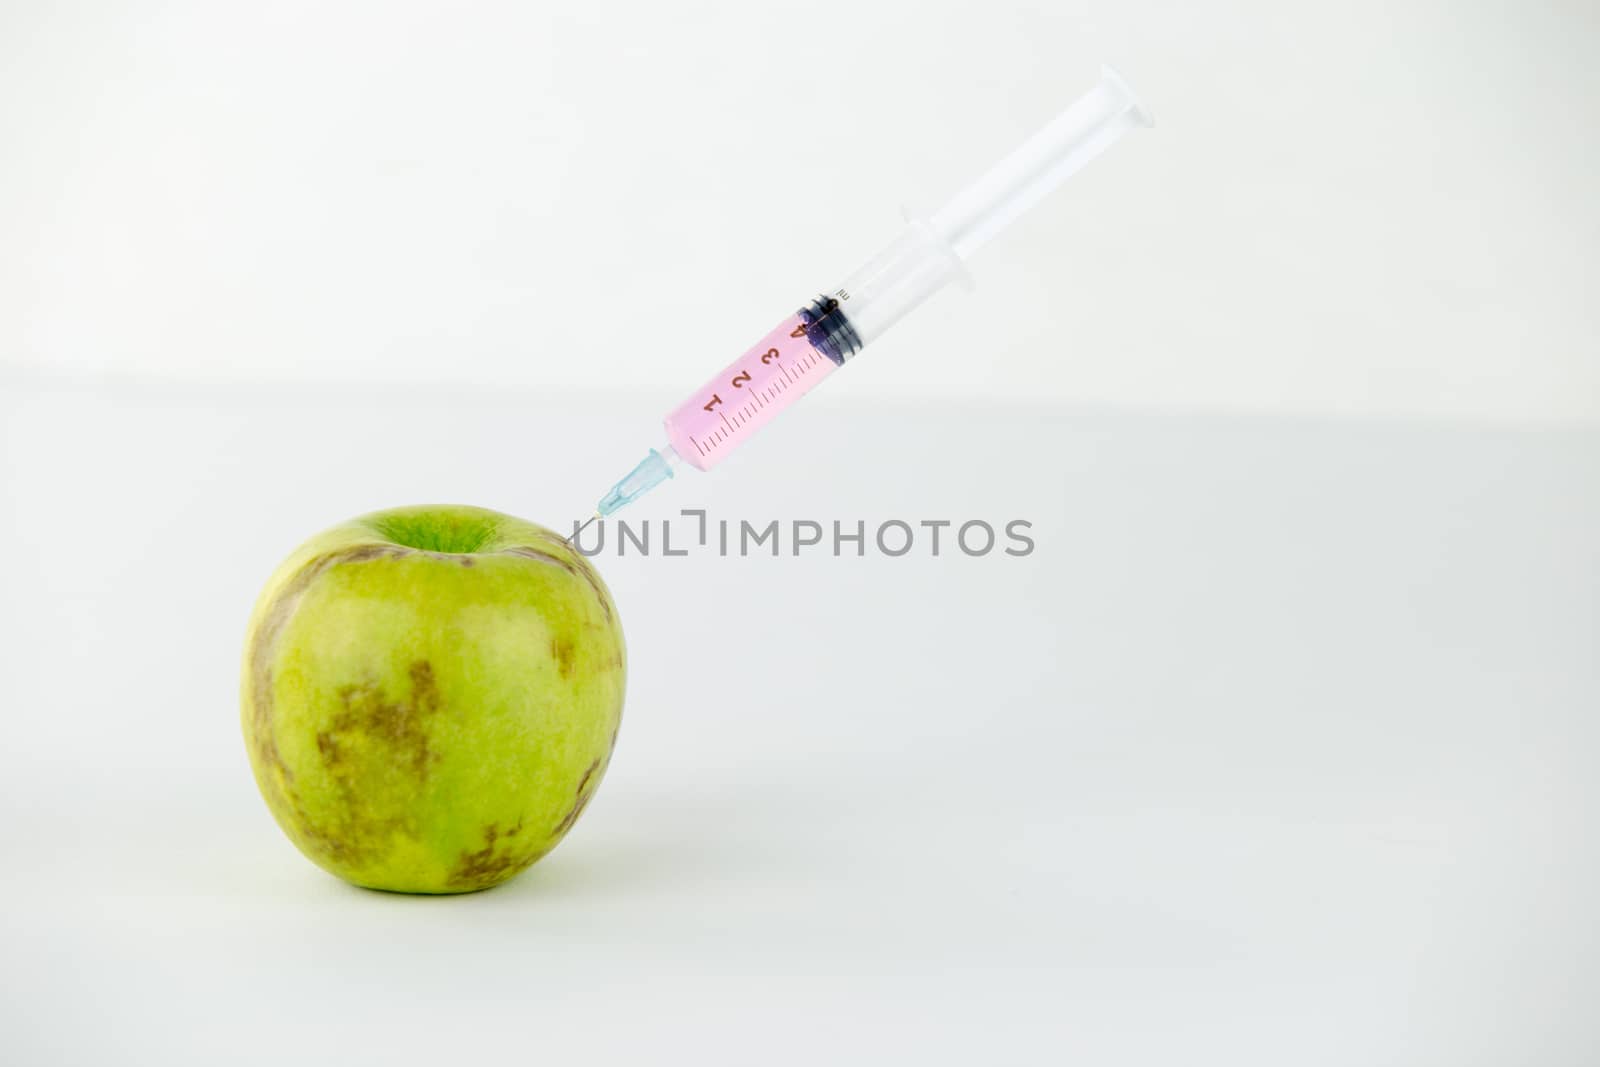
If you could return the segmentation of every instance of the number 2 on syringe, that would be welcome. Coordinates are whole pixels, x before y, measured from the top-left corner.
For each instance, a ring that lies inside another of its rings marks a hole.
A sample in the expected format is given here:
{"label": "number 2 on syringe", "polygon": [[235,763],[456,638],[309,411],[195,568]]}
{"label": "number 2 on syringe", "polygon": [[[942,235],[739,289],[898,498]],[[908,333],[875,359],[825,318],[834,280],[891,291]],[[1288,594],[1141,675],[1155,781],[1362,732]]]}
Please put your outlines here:
{"label": "number 2 on syringe", "polygon": [[[741,369],[733,377],[730,382],[733,388],[741,388],[753,379],[749,371]],[[760,358],[763,365],[770,365],[772,361],[780,357],[781,352],[776,348],[769,348]],[[714,408],[723,402],[719,394],[713,394],[710,400],[702,407],[707,413],[712,412]],[[803,337],[803,328],[800,333]]]}

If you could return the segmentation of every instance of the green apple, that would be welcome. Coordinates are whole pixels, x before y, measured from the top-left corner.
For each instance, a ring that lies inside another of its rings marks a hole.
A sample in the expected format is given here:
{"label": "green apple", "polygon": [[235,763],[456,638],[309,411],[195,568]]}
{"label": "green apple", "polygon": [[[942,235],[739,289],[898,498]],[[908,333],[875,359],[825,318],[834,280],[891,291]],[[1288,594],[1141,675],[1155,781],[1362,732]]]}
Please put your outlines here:
{"label": "green apple", "polygon": [[503,882],[547,854],[571,828],[603,779],[621,720],[626,652],[613,599],[588,560],[551,530],[495,512],[456,505],[393,509],[358,518],[311,538],[278,567],[257,602],[247,633],[242,680],[242,724],[256,781],[278,823],[307,858],[350,883],[377,889],[419,893],[467,893]]}

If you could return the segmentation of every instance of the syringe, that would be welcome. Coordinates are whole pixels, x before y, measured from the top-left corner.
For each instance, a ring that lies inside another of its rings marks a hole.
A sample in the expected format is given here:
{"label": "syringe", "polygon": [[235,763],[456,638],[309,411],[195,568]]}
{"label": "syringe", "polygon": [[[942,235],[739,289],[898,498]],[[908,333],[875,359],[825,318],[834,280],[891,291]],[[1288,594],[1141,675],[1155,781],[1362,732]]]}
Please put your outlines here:
{"label": "syringe", "polygon": [[672,476],[682,463],[705,472],[939,289],[955,280],[971,285],[963,264],[976,250],[1126,133],[1153,121],[1121,76],[1105,67],[1098,85],[928,219],[910,221],[899,237],[838,286],[815,299],[782,323],[665,417],[666,445],[654,450],[602,497],[592,519],[609,515]]}

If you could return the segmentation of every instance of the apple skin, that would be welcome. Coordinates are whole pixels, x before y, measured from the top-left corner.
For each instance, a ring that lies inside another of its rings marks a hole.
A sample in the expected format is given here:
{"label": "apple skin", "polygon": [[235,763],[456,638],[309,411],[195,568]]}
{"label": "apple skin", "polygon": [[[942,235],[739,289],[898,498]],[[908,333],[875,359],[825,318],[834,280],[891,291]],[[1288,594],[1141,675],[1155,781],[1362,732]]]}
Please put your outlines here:
{"label": "apple skin", "polygon": [[612,597],[587,559],[547,528],[487,510],[456,505],[392,509],[352,520],[310,539],[280,565],[259,597],[246,634],[241,696],[243,729],[256,781],[277,823],[311,861],[356,886],[410,893],[461,893],[492,887],[524,870],[557,845],[594,795],[608,765],[621,719],[626,669],[622,629]]}

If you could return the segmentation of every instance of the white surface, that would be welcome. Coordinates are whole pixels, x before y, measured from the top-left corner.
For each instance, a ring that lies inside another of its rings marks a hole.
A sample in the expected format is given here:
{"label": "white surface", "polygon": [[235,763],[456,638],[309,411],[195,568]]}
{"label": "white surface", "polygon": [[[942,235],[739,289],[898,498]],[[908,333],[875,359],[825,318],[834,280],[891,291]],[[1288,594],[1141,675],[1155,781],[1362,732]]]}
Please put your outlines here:
{"label": "white surface", "polygon": [[[1600,623],[1600,440],[1596,434],[1276,420],[1112,416],[1015,408],[914,410],[811,402],[712,475],[687,474],[651,499],[657,515],[701,505],[728,519],[1030,518],[1039,547],[1029,558],[600,558],[627,625],[632,676],[622,737],[609,778],[568,842],[521,879],[476,897],[419,900],[351,890],[313,868],[279,834],[254,790],[238,733],[235,681],[243,622],[261,581],[293,543],[350,513],[402,502],[468,500],[560,524],[635,457],[623,434],[669,399],[641,396],[608,419],[590,402],[520,393],[182,390],[64,391],[9,383],[0,392],[5,742],[0,751],[0,1059],[7,1063],[931,1063],[1583,1065],[1600,1049],[1596,754]],[[761,681],[800,658],[816,666],[776,689]]]}
{"label": "white surface", "polygon": [[688,388],[894,236],[900,203],[929,211],[1092,85],[1100,62],[1118,63],[1158,117],[1157,130],[1128,139],[975,259],[976,298],[945,294],[851,373],[857,396],[982,396],[1217,410],[1439,414],[1537,422],[1600,417],[1596,276],[1600,273],[1599,11],[1594,4],[1361,0],[1332,4],[911,0],[574,4],[149,0],[137,4],[9,0],[0,18],[0,361],[60,375],[340,381],[399,380]]}

